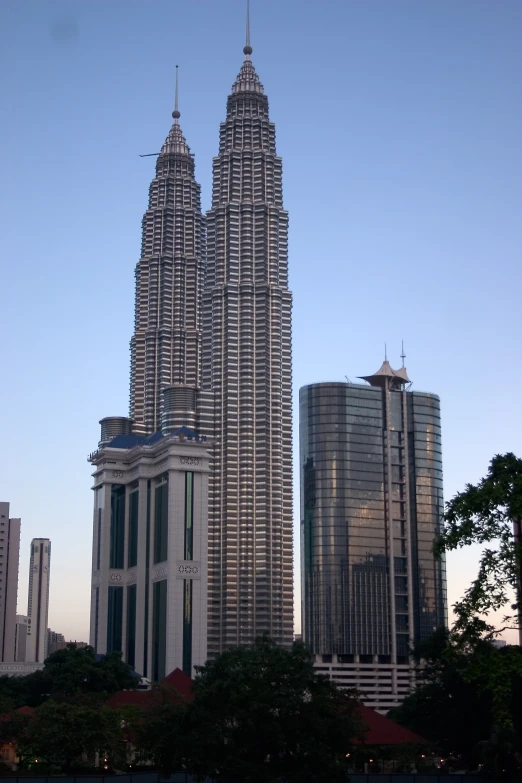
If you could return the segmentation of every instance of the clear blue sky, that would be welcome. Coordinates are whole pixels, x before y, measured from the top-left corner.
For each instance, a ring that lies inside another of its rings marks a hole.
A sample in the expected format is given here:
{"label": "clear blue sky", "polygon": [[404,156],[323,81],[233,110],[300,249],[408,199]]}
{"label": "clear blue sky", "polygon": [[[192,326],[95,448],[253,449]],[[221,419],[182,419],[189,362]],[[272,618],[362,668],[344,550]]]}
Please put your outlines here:
{"label": "clear blue sky", "polygon": [[[377,369],[387,340],[389,360],[398,365],[402,337],[413,387],[438,393],[442,401],[446,497],[483,475],[493,454],[510,450],[522,455],[521,390],[522,98],[522,2],[511,0],[252,0],[253,60],[267,91],[284,167],[284,199],[290,214],[291,287],[294,293],[294,390],[312,381],[352,379]],[[141,221],[155,160],[137,155],[158,151],[171,123],[175,64],[179,62],[181,125],[195,156],[205,209],[209,207],[212,161],[228,92],[242,62],[245,2],[238,0],[4,0],[0,4],[0,62],[2,90],[0,209],[1,221],[1,280],[2,433],[0,496],[23,521],[19,609],[25,612],[29,546],[32,536],[50,536],[53,544],[50,625],[75,639],[87,637],[90,578],[92,498],[87,454],[97,445],[100,417],[128,412],[129,341],[133,327],[134,267],[139,257]],[[476,551],[449,557],[450,602],[456,599],[474,573]]]}

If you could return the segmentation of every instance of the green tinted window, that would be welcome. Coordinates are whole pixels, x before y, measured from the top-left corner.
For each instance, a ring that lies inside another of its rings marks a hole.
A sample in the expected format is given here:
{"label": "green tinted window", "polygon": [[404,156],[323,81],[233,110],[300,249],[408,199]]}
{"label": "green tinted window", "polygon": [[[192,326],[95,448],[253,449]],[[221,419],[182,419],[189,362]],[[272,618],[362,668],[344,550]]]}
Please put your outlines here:
{"label": "green tinted window", "polygon": [[133,567],[137,565],[138,539],[138,521],[139,499],[139,489],[130,494],[129,499],[129,519],[128,542],[128,568]]}
{"label": "green tinted window", "polygon": [[168,483],[164,483],[156,487],[155,492],[155,520],[154,543],[154,562],[157,563],[167,560],[168,554]]}
{"label": "green tinted window", "polygon": [[153,619],[152,660],[152,679],[157,682],[161,681],[165,677],[166,655],[166,622],[167,600],[167,580],[162,580],[153,584]]}
{"label": "green tinted window", "polygon": [[110,558],[109,567],[120,569],[124,568],[124,540],[125,508],[125,486],[119,485],[112,485],[111,492],[111,514],[110,537]]}
{"label": "green tinted window", "polygon": [[122,652],[122,631],[123,609],[123,587],[117,586],[108,586],[108,611],[107,634],[107,652]]}

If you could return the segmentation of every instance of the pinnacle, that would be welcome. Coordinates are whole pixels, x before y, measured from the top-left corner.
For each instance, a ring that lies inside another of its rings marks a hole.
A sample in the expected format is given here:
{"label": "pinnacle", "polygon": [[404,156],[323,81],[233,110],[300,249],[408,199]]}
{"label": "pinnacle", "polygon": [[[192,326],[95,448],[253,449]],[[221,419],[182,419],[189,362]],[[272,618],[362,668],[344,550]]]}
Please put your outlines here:
{"label": "pinnacle", "polygon": [[255,70],[254,66],[249,57],[247,56],[244,61],[235,82],[232,87],[232,93],[235,94],[242,92],[255,92],[260,94],[264,94],[264,89]]}
{"label": "pinnacle", "polygon": [[161,154],[175,153],[190,154],[190,150],[184,137],[178,122],[177,117],[175,120],[161,150]]}

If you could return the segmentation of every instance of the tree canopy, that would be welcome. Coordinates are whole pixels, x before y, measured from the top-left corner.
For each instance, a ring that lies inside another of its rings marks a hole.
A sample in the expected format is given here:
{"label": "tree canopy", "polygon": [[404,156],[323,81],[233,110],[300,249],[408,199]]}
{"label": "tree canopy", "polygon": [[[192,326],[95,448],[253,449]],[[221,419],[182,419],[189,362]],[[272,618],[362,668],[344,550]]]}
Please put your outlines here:
{"label": "tree canopy", "polygon": [[522,523],[522,461],[511,452],[493,457],[486,476],[477,485],[467,484],[463,492],[457,494],[446,506],[443,531],[435,545],[436,555],[473,544],[486,545],[480,557],[478,574],[462,599],[453,606],[457,619],[454,631],[463,634],[464,639],[495,630],[482,618],[506,606],[516,595],[516,601],[511,606],[511,613],[505,616],[504,625],[516,628],[520,626],[520,583],[522,559],[522,542],[515,537],[514,529]]}
{"label": "tree canopy", "polygon": [[218,777],[225,783],[268,783],[281,780],[306,783],[323,779],[335,782],[346,778],[346,753],[351,741],[361,730],[357,715],[357,702],[352,694],[339,690],[331,681],[315,672],[311,655],[302,644],[295,644],[290,651],[279,648],[266,637],[256,639],[254,646],[227,651],[198,669],[194,685],[194,700],[177,713],[177,720],[163,723],[163,730],[158,726],[158,747],[169,750],[162,757],[163,770],[168,773],[177,766],[200,776]]}
{"label": "tree canopy", "polygon": [[[402,705],[390,711],[389,717],[434,742],[446,759],[453,757],[458,768],[476,769],[480,762],[493,773],[495,765],[513,771],[517,764],[516,755],[521,748],[518,738],[522,736],[522,649],[516,646],[497,649],[488,640],[478,639],[464,647],[451,631],[441,628],[429,639],[416,645],[413,655],[418,668],[419,687],[405,699]],[[508,780],[519,780],[515,776]]]}
{"label": "tree canopy", "polygon": [[71,643],[66,649],[54,652],[45,660],[43,669],[22,677],[0,676],[0,702],[4,701],[4,712],[9,708],[18,708],[24,706],[37,707],[50,698],[60,701],[70,701],[97,704],[103,703],[107,697],[118,690],[136,687],[137,679],[128,665],[122,661],[120,653],[109,653],[103,656],[97,657],[92,647],[79,647]]}

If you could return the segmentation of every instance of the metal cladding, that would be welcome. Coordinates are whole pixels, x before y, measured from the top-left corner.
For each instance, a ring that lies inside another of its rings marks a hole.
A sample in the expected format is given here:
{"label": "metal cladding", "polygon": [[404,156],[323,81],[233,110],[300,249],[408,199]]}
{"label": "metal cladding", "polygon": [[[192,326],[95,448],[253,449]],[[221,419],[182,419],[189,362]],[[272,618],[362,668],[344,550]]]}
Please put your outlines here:
{"label": "metal cladding", "polygon": [[[200,296],[204,267],[205,239],[204,218],[201,212],[200,187],[194,177],[194,160],[180,127],[176,85],[176,99],[173,124],[157,159],[155,176],[149,188],[149,205],[143,219],[141,257],[136,268],[135,329],[131,344],[130,414],[135,423],[133,431],[149,435],[161,429],[164,388],[176,385],[185,385],[195,392],[199,384],[200,368]],[[196,414],[192,410],[190,424]],[[177,421],[173,426],[188,423]]]}
{"label": "metal cladding", "polygon": [[118,416],[111,417],[106,417],[100,420],[101,432],[99,444],[99,449],[111,442],[116,437],[119,435],[130,435],[133,430],[133,422],[130,418]]}
{"label": "metal cladding", "polygon": [[202,390],[213,410],[213,467],[209,490],[209,654],[215,654],[232,646],[252,643],[255,637],[266,632],[277,643],[290,646],[293,636],[291,338],[291,294],[288,288],[288,215],[282,201],[282,161],[276,152],[274,124],[269,120],[268,101],[250,58],[251,50],[248,32],[244,63],[228,97],[226,121],[220,125],[219,153],[213,164],[212,206],[207,215],[207,267],[202,309],[203,327]]}

